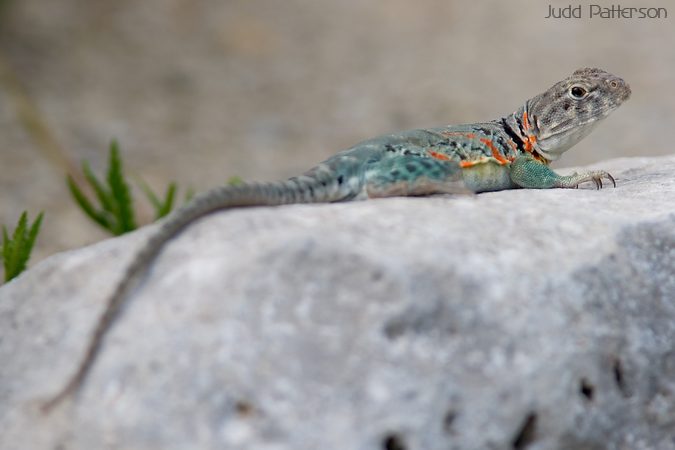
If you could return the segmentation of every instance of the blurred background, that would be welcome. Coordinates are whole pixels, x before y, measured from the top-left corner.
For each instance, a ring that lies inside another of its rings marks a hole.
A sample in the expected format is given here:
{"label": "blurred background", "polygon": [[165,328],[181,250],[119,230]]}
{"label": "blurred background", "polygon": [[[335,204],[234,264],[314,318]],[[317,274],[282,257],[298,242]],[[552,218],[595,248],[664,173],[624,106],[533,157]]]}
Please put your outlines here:
{"label": "blurred background", "polygon": [[[582,165],[619,156],[663,155],[673,152],[672,130],[675,123],[675,1],[653,0],[649,6],[668,8],[668,19],[546,19],[549,2],[538,0],[481,1],[469,0],[218,0],[0,0],[0,223],[13,227],[24,208],[33,217],[40,211],[47,213],[32,263],[53,252],[81,246],[106,237],[75,205],[65,185],[65,174],[87,159],[98,174],[106,169],[109,141],[119,140],[126,168],[160,191],[172,180],[201,192],[236,175],[246,180],[273,180],[299,174],[330,155],[361,140],[397,130],[487,120],[507,114],[577,68],[592,65],[624,77],[633,88],[633,98],[556,166]],[[621,6],[644,6],[642,1],[623,1]],[[564,7],[570,3],[551,1],[552,7]],[[594,0],[608,7],[613,2]],[[140,214],[149,220],[148,209]]]}

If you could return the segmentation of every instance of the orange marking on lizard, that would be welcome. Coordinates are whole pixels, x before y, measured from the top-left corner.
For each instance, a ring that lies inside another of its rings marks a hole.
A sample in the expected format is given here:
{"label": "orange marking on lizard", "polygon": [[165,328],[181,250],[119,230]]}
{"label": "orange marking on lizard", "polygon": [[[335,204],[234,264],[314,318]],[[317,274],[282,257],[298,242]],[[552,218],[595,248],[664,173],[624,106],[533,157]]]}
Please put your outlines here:
{"label": "orange marking on lizard", "polygon": [[509,163],[510,161],[502,155],[494,144],[490,139],[484,138],[480,138],[480,142],[484,144],[491,150],[493,158],[495,159],[502,165]]}
{"label": "orange marking on lizard", "polygon": [[445,154],[433,151],[430,151],[429,154],[434,158],[439,160],[448,161],[451,159],[446,155]]}
{"label": "orange marking on lizard", "polygon": [[490,161],[490,158],[486,157],[482,157],[482,158],[476,160],[464,161],[460,161],[458,165],[462,168],[467,168],[472,167],[476,165],[486,163]]}
{"label": "orange marking on lizard", "polygon": [[538,153],[535,152],[533,155],[534,159],[538,160],[540,162],[545,165],[547,165],[551,162],[544,157]]}
{"label": "orange marking on lizard", "polygon": [[523,123],[523,126],[525,131],[529,131],[529,123],[527,111],[525,111],[524,110],[522,119]]}
{"label": "orange marking on lizard", "polygon": [[523,122],[524,131],[526,132],[526,139],[524,142],[524,150],[530,153],[533,153],[534,146],[536,143],[536,137],[529,134],[530,128],[527,111],[525,111],[522,118]]}

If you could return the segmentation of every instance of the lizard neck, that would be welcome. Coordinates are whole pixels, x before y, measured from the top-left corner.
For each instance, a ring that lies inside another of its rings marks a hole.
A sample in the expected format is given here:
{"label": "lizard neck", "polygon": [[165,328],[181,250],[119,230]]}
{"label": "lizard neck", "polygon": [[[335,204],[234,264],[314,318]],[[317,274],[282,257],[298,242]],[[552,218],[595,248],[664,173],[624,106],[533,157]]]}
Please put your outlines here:
{"label": "lizard neck", "polygon": [[539,131],[534,117],[529,114],[528,101],[514,112],[508,116],[502,119],[502,124],[506,132],[512,139],[522,153],[530,154],[536,159],[546,164],[552,161],[544,156],[538,144],[538,135]]}

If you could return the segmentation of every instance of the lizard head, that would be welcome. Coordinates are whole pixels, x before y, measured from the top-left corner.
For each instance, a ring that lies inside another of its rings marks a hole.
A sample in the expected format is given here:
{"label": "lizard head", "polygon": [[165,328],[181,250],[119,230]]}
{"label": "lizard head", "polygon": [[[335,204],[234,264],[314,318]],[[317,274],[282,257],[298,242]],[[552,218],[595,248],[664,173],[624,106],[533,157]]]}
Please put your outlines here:
{"label": "lizard head", "polygon": [[557,83],[545,92],[529,100],[525,106],[524,131],[533,143],[534,149],[548,160],[556,160],[567,150],[591,132],[596,125],[629,98],[631,91],[629,85],[620,78],[602,70],[594,68],[584,68],[575,71],[571,76]]}

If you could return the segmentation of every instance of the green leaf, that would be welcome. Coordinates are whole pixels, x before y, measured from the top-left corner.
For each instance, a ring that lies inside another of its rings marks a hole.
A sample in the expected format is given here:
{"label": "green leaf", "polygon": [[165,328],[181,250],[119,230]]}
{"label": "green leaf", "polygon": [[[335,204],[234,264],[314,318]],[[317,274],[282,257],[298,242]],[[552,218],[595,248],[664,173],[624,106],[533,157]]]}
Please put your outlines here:
{"label": "green leaf", "polygon": [[16,275],[17,275],[25,270],[36,238],[43,218],[43,213],[41,212],[28,230],[24,229],[21,238],[21,244],[17,246],[18,250],[17,263],[15,267]]}
{"label": "green leaf", "polygon": [[[10,279],[15,277],[22,271],[21,267],[22,253],[24,240],[27,226],[27,213],[25,210],[21,215],[17,226],[12,237],[12,250],[9,257]],[[5,273],[7,279],[7,272],[6,274]]]}
{"label": "green leaf", "polygon": [[29,232],[27,242],[31,250],[35,242],[42,222],[43,221],[44,213],[40,212],[34,223],[32,225]]}
{"label": "green leaf", "polygon": [[114,200],[111,195],[99,181],[93,173],[87,161],[84,161],[82,165],[83,172],[87,180],[92,187],[104,210],[112,213],[114,209],[113,204]]}
{"label": "green leaf", "polygon": [[137,182],[144,193],[146,197],[155,209],[155,221],[167,215],[172,210],[176,192],[177,190],[177,185],[174,181],[168,185],[163,200],[160,200],[158,196],[153,192],[149,185],[139,178],[137,178]]}
{"label": "green leaf", "polygon": [[177,186],[175,182],[171,182],[168,186],[164,197],[164,201],[161,208],[156,211],[156,219],[164,217],[171,212],[174,203]]}
{"label": "green leaf", "polygon": [[85,213],[88,216],[106,230],[112,231],[112,225],[107,215],[101,211],[97,211],[87,198],[79,188],[71,176],[67,176],[67,184],[72,195],[80,207]]}
{"label": "green leaf", "polygon": [[3,243],[2,252],[3,264],[5,275],[5,281],[11,280],[25,270],[42,222],[43,213],[40,213],[29,229],[28,224],[27,213],[25,210],[22,214],[11,238],[5,226],[2,227],[3,233]]}
{"label": "green leaf", "polygon": [[148,200],[156,210],[160,209],[162,205],[161,201],[159,199],[146,182],[138,177],[134,178],[138,184]]}
{"label": "green leaf", "polygon": [[27,213],[25,210],[21,215],[17,226],[12,237],[12,240],[16,242],[21,237],[24,235],[26,227],[27,227]]}
{"label": "green leaf", "polygon": [[110,154],[108,176],[108,181],[115,207],[114,211],[115,215],[118,220],[117,226],[114,232],[119,235],[136,229],[132,204],[132,200],[129,188],[124,178],[122,164],[119,154],[119,150],[117,142],[113,140],[110,146]]}

